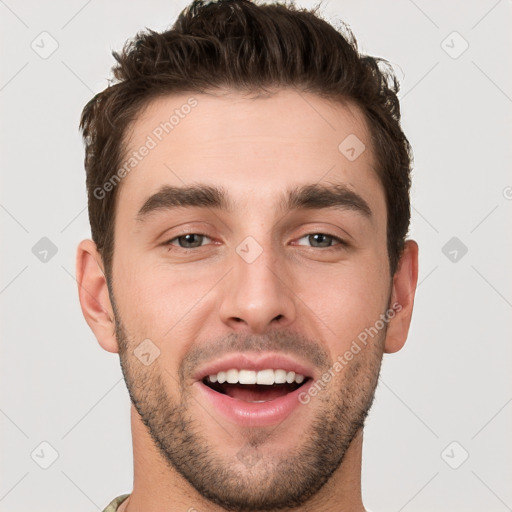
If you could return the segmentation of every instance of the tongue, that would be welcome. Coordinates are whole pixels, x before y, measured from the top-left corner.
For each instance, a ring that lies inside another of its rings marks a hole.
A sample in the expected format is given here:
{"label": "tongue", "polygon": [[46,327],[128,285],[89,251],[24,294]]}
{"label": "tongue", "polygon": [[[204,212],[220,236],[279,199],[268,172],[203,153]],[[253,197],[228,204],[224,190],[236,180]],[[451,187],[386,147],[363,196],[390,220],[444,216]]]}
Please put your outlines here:
{"label": "tongue", "polygon": [[230,397],[249,402],[262,401],[268,401],[286,395],[294,389],[292,385],[288,384],[260,385],[223,384],[223,391]]}

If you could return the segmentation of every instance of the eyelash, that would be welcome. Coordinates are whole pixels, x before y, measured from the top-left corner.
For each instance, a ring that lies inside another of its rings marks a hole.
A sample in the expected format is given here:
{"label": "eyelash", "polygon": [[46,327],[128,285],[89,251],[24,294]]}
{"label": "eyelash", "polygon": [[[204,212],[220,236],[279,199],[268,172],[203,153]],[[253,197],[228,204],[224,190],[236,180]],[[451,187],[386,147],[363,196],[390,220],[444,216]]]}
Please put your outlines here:
{"label": "eyelash", "polygon": [[[339,250],[348,247],[349,244],[344,240],[334,235],[328,233],[320,232],[316,232],[308,233],[299,238],[298,240],[302,240],[304,238],[315,235],[321,235],[326,236],[330,238],[337,243],[328,247],[310,247],[316,249],[321,249],[325,252],[331,250]],[[206,238],[210,238],[209,236],[201,233],[195,232],[181,234],[167,241],[163,244],[171,250],[170,247],[174,247],[176,249],[186,251],[190,251],[204,246],[200,245],[199,247],[189,248],[179,247],[181,246],[172,244],[172,242],[186,236],[191,235],[196,235],[201,236]]]}

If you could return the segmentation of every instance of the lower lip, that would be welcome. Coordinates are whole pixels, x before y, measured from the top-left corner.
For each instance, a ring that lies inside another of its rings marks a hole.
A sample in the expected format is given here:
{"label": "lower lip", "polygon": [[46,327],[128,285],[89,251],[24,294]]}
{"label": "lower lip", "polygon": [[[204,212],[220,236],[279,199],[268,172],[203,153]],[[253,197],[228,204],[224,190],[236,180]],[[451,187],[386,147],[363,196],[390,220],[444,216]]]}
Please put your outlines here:
{"label": "lower lip", "polygon": [[308,390],[311,385],[312,380],[310,380],[295,390],[281,397],[265,402],[255,403],[243,401],[215,391],[210,388],[201,381],[197,382],[201,393],[211,402],[215,409],[229,421],[238,425],[250,427],[257,427],[275,425],[281,423],[285,419],[298,407],[303,406],[299,400],[299,395]]}

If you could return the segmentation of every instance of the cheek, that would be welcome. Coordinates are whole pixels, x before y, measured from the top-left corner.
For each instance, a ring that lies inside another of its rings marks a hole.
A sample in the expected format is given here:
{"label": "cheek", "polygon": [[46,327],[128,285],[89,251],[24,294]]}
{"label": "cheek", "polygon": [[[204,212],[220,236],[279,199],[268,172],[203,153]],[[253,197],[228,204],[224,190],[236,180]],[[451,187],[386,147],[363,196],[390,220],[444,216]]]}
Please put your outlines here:
{"label": "cheek", "polygon": [[[114,288],[116,303],[126,329],[130,334],[150,338],[156,337],[155,326],[162,328],[163,324],[167,324],[174,308],[169,308],[168,301],[170,283],[163,281],[161,275],[157,275],[154,270],[147,266],[142,257],[137,261],[135,255],[118,255],[115,263]],[[163,290],[167,290],[165,296]],[[155,323],[156,318],[160,320]]]}
{"label": "cheek", "polygon": [[138,262],[133,258],[127,258],[123,261],[119,258],[119,277],[116,286],[116,301],[127,328],[130,332],[157,340],[165,340],[175,338],[186,326],[190,326],[191,319],[197,322],[197,316],[201,311],[203,304],[202,300],[219,278],[218,272],[206,267],[172,268],[164,263],[145,262],[142,257]]}
{"label": "cheek", "polygon": [[[330,342],[334,351],[338,352],[348,345],[363,331],[373,325],[386,308],[390,289],[386,272],[379,271],[378,265],[368,263],[364,265],[350,265],[311,272],[306,276],[297,276],[295,293],[304,303],[307,314],[313,321],[317,319],[318,326]],[[305,307],[299,304],[299,308]]]}

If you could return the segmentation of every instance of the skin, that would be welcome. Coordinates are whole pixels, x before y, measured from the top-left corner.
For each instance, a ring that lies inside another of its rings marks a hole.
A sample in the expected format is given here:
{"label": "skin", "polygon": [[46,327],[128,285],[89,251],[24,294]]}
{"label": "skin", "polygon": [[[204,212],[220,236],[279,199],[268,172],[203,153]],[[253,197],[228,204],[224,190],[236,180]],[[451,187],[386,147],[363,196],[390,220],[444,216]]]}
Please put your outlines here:
{"label": "skin", "polygon": [[[375,392],[382,355],[400,350],[407,338],[417,280],[418,248],[414,240],[407,241],[397,272],[390,276],[386,246],[386,208],[384,191],[376,173],[368,130],[363,114],[355,105],[329,102],[314,95],[283,88],[271,97],[252,99],[237,92],[194,95],[199,104],[121,181],[116,211],[112,285],[113,297],[109,296],[102,259],[91,239],[80,242],[77,255],[77,276],[82,312],[103,349],[119,355],[132,402],[131,415],[134,461],[134,491],[119,511],[238,510],[364,511],[360,488],[363,424]],[[225,420],[199,393],[192,375],[196,354],[225,355],[228,346],[240,351],[259,349],[287,353],[311,367],[319,379],[362,331],[372,326],[393,302],[401,305],[391,321],[308,404],[295,409],[278,427],[242,427]],[[135,219],[140,208],[162,185],[183,186],[199,182],[220,185],[230,194],[236,208],[231,212],[205,208],[184,208],[154,212],[144,223]],[[315,183],[347,185],[367,202],[372,213],[369,218],[352,209],[279,210],[279,197],[289,187]],[[129,132],[128,152],[138,149],[157,126],[191,97],[184,94],[154,99],[141,114]],[[355,161],[349,161],[337,148],[349,134],[356,134],[367,148]],[[153,363],[145,367],[132,353],[148,337],[161,352]],[[249,264],[237,254],[236,247],[249,235],[263,248],[259,257]],[[207,234],[200,247],[183,250],[177,238],[185,233]],[[322,247],[306,235],[322,233],[345,240],[349,245],[338,244],[335,238]]]}

